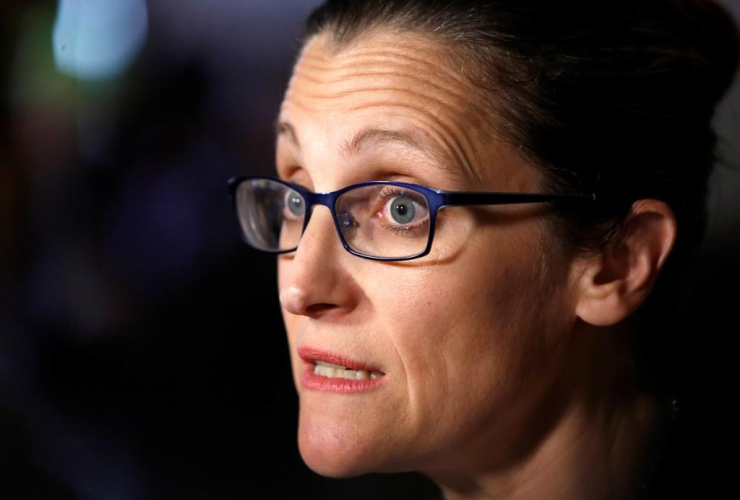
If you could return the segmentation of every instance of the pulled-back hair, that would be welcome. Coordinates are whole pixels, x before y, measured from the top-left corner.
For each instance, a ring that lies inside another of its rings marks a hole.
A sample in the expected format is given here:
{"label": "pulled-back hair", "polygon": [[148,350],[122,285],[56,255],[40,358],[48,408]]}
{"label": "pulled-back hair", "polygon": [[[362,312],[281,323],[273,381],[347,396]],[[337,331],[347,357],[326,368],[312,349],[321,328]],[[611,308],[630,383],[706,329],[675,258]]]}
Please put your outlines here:
{"label": "pulled-back hair", "polygon": [[665,383],[667,367],[659,366],[670,328],[665,320],[670,307],[676,305],[679,279],[694,259],[706,231],[708,183],[714,165],[721,161],[716,149],[717,137],[711,123],[717,105],[732,83],[740,58],[740,36],[730,14],[713,0],[569,0],[557,2],[529,0],[328,0],[311,14],[302,37],[303,46],[315,35],[328,34],[335,52],[380,28],[439,40],[473,87],[485,97],[481,105],[491,116],[492,133],[518,150],[544,173],[543,193],[595,192],[600,202],[597,209],[581,210],[553,205],[548,221],[562,252],[569,256],[605,251],[619,241],[623,223],[633,201],[649,198],[664,201],[674,212],[678,226],[677,240],[651,296],[641,310],[640,356]]}

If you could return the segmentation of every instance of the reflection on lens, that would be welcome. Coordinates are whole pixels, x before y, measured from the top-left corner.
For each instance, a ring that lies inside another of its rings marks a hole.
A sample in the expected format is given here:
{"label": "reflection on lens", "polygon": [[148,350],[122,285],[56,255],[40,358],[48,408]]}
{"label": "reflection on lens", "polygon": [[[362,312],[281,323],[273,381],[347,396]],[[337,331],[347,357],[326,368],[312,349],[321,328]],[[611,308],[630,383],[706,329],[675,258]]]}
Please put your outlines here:
{"label": "reflection on lens", "polygon": [[236,193],[237,209],[241,226],[247,242],[252,246],[259,249],[269,251],[289,250],[297,246],[302,230],[305,213],[305,201],[301,195],[284,184],[268,179],[252,179],[241,183],[238,187]]}
{"label": "reflection on lens", "polygon": [[348,232],[356,228],[356,223],[354,219],[350,213],[345,211],[342,211],[337,214],[340,226],[344,232]]}

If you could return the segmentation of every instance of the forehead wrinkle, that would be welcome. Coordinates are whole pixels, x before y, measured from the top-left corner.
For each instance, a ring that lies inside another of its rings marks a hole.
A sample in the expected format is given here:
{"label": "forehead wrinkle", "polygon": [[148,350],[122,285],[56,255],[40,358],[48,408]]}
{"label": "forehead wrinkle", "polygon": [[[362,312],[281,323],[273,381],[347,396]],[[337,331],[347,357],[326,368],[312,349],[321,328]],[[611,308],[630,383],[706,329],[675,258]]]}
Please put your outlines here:
{"label": "forehead wrinkle", "polygon": [[[420,78],[404,75],[405,78],[410,79],[414,83],[401,87],[393,87],[386,85],[375,87],[369,87],[365,85],[355,85],[348,82],[336,80],[328,81],[320,81],[307,76],[298,71],[296,77],[310,82],[306,90],[299,92],[303,98],[321,100],[335,100],[340,102],[333,109],[351,109],[355,104],[342,105],[341,98],[360,95],[364,93],[371,94],[379,92],[391,92],[402,95],[406,94],[415,97],[421,97],[428,103],[435,103],[439,111],[453,117],[460,114],[460,109],[465,110],[462,117],[467,123],[478,122],[476,115],[480,110],[461,96],[456,95],[445,88]],[[469,137],[464,131],[467,127],[461,126],[467,147],[472,147],[472,142]],[[431,87],[430,91],[421,93],[417,90],[409,90],[408,87]],[[406,102],[406,98],[401,100],[399,95],[392,100],[388,99],[389,104],[396,104],[397,101]],[[341,84],[342,91],[332,91],[331,86]],[[330,88],[325,93],[319,93],[322,88]],[[287,94],[293,97],[292,87]]]}
{"label": "forehead wrinkle", "polygon": [[[349,97],[367,94],[374,94],[378,92],[394,92],[400,94],[408,94],[414,96],[419,96],[418,92],[412,91],[405,88],[397,87],[381,86],[383,87],[370,88],[348,89],[339,92],[335,92],[330,95],[302,91],[303,97],[322,101],[327,100],[337,100],[345,97]],[[456,102],[451,103],[431,95],[425,95],[424,100],[428,103],[435,103],[440,109],[440,111],[453,112],[459,109],[455,106]],[[396,99],[387,101],[389,105],[393,105],[397,102],[408,102],[397,96]],[[341,109],[348,109],[347,106],[338,105],[334,108]],[[350,109],[354,104],[349,104]]]}
{"label": "forehead wrinkle", "polygon": [[[333,62],[324,66],[307,64],[297,64],[294,69],[294,76],[299,76],[315,82],[335,82],[358,77],[381,76],[408,78],[421,81],[434,89],[451,95],[462,100],[466,100],[470,93],[471,86],[460,79],[459,76],[449,71],[445,71],[444,75],[440,74],[439,65],[435,65],[415,59],[410,62],[403,61],[375,60],[368,60],[362,57],[361,64],[351,64]],[[443,85],[433,80],[444,80],[451,80],[451,84]],[[434,78],[424,78],[416,75],[434,75]],[[325,78],[321,78],[316,73],[325,74]]]}
{"label": "forehead wrinkle", "polygon": [[[396,77],[407,80],[403,88],[383,86],[379,87],[363,88],[362,91],[395,91],[399,93],[404,93],[417,97],[421,94],[418,90],[412,91],[407,89],[423,87],[429,91],[422,98],[436,101],[449,112],[451,116],[458,115],[463,110],[463,118],[467,124],[473,123],[477,126],[484,126],[481,122],[483,116],[488,114],[470,98],[471,92],[466,92],[469,86],[448,85],[444,86],[436,82],[441,78],[427,79],[415,76],[419,73],[418,68],[408,67],[400,68],[410,70],[401,73],[388,70],[386,64],[381,71],[353,71],[342,67],[319,71],[325,74],[325,78],[320,78],[313,72],[306,71],[297,65],[294,76],[312,83],[308,88],[313,90],[309,96],[321,99],[328,99],[351,95],[359,90],[349,89],[339,92],[333,92],[322,95],[315,93],[325,86],[339,85],[343,88],[354,86],[352,80],[359,78],[361,82],[358,86],[363,86],[363,78],[381,76]],[[485,127],[481,128],[480,134],[484,132]],[[468,145],[472,143],[466,136]]]}
{"label": "forehead wrinkle", "polygon": [[[447,70],[446,75],[465,87],[471,84],[463,74],[450,68],[448,64],[439,65],[429,61],[434,58],[444,63],[453,60],[454,50],[441,44],[438,40],[423,37],[423,33],[413,33],[414,41],[407,42],[402,37],[393,37],[390,44],[385,44],[382,49],[371,47],[361,44],[349,47],[330,57],[323,55],[314,55],[306,52],[306,58],[311,61],[324,62],[329,64],[353,62],[357,59],[366,58],[376,61],[388,62],[405,61],[438,71],[442,68]],[[382,36],[377,38],[382,40]]]}
{"label": "forehead wrinkle", "polygon": [[[294,68],[294,76],[285,99],[308,111],[313,104],[316,110],[326,110],[326,100],[337,99],[337,104],[332,109],[355,110],[387,105],[405,107],[424,114],[428,117],[427,122],[437,123],[436,137],[450,157],[446,161],[455,160],[471,179],[481,181],[481,175],[472,166],[472,159],[463,145],[467,147],[474,157],[479,157],[469,134],[475,130],[469,130],[471,122],[477,124],[482,115],[474,102],[470,102],[469,93],[463,94],[471,87],[464,82],[461,75],[447,70],[440,74],[440,65],[429,64],[429,50],[422,51],[409,44],[403,43],[382,52],[375,48],[349,49],[331,57],[324,56],[321,52],[305,50]],[[342,102],[341,98],[381,91],[397,92],[397,97],[406,94],[435,103],[437,113],[406,104],[410,100],[402,98],[400,102],[369,100],[362,104]],[[347,89],[347,86],[359,87],[346,80],[366,79],[377,76],[402,79],[408,82],[403,88],[390,88],[386,86],[381,88]],[[407,52],[398,52],[398,47],[407,48],[418,54],[427,55],[426,59],[409,56]],[[424,73],[419,67],[431,69],[432,80],[416,76]],[[452,118],[460,124],[455,132],[445,123]],[[324,88],[333,86],[339,85],[345,89],[339,92],[329,90],[321,93]],[[428,89],[426,94],[407,89],[421,87]],[[454,83],[450,85],[441,85],[446,79]],[[302,80],[308,93],[299,87]],[[380,71],[368,71],[375,68]],[[465,116],[459,116],[462,110]],[[358,66],[365,70],[358,71]],[[441,51],[435,50],[433,55]]]}
{"label": "forehead wrinkle", "polygon": [[[314,58],[300,60],[296,67],[300,65],[307,69],[322,71],[343,70],[351,70],[359,66],[367,66],[411,68],[416,72],[421,72],[418,70],[429,70],[430,72],[439,73],[441,68],[439,64],[435,64],[424,59],[405,56],[391,57],[387,54],[375,57],[359,56],[345,58],[342,60],[331,60]],[[469,87],[470,85],[461,75],[454,71],[446,70],[445,76],[461,87]]]}
{"label": "forehead wrinkle", "polygon": [[[439,128],[433,124],[425,122],[423,129],[432,135],[441,144],[442,150],[432,147],[428,148],[429,156],[435,161],[434,165],[439,167],[443,171],[457,175],[465,174],[479,183],[483,182],[481,176],[472,165],[467,154],[458,145],[457,141],[446,136],[453,135],[447,128],[440,124]],[[304,111],[311,112],[316,112],[322,109],[314,107],[309,104],[292,100],[283,102],[283,110],[288,104]],[[353,110],[387,106],[388,102],[380,102],[359,107],[354,107]],[[408,120],[421,121],[417,118],[413,118],[403,113],[388,113],[388,116],[398,116]],[[401,105],[399,107],[411,107]]]}
{"label": "forehead wrinkle", "polygon": [[[466,150],[470,150],[475,156],[475,150],[471,138],[465,131],[465,126],[458,126],[459,133],[455,132],[446,122],[445,117],[440,117],[436,114],[418,106],[410,105],[407,100],[393,101],[386,100],[367,100],[362,103],[351,102],[347,103],[338,103],[328,109],[343,111],[356,111],[369,109],[375,107],[398,107],[411,110],[426,117],[425,130],[436,124],[437,139],[445,148],[450,156],[444,161],[454,160],[471,179],[479,182],[483,180]],[[310,97],[306,92],[300,92],[299,96],[291,95],[283,104],[285,105],[289,103],[305,110],[315,112],[327,109],[325,100],[333,96]],[[412,115],[408,114],[397,114],[407,120]],[[455,116],[455,109],[451,109],[450,113]]]}
{"label": "forehead wrinkle", "polygon": [[[342,73],[334,77],[321,79],[314,75],[310,75],[301,70],[296,70],[295,77],[303,79],[317,85],[329,85],[341,83],[344,87],[352,83],[352,80],[370,77],[398,77],[411,80],[413,81],[408,83],[409,87],[415,83],[420,84],[440,93],[449,95],[454,103],[457,110],[467,99],[464,91],[450,88],[442,86],[430,80],[415,76],[412,74],[406,74],[389,71],[368,71],[352,73]],[[418,95],[419,91],[411,91],[403,87],[392,87],[384,86],[382,87],[370,87],[365,90],[390,90]],[[341,93],[333,93],[324,97],[341,96]],[[441,102],[441,98],[436,100]]]}
{"label": "forehead wrinkle", "polygon": [[[434,75],[440,80],[453,80],[457,85],[442,87],[434,84],[431,79],[421,80],[426,84],[439,89],[461,99],[462,107],[468,110],[465,114],[470,116],[470,120],[480,127],[479,133],[482,140],[487,141],[491,139],[490,135],[491,127],[499,124],[498,117],[486,110],[485,104],[491,97],[485,92],[481,92],[479,86],[470,79],[469,71],[465,71],[465,62],[460,60],[460,51],[420,32],[413,32],[409,33],[414,37],[407,40],[401,37],[391,37],[391,50],[384,50],[371,48],[361,45],[354,49],[354,53],[378,55],[378,60],[396,62],[396,68],[412,67],[412,75],[423,74],[414,65],[419,65],[430,70],[429,74]],[[352,56],[349,50],[345,55],[346,59],[351,60],[360,56]],[[414,57],[400,49],[406,49],[420,56]],[[421,42],[426,46],[423,50],[418,47]],[[441,64],[433,64],[432,60],[441,61]],[[401,61],[410,61],[405,64]]]}
{"label": "forehead wrinkle", "polygon": [[[470,91],[475,89],[459,72],[446,69],[446,65],[435,64],[429,61],[428,54],[426,59],[410,57],[402,53],[393,58],[385,52],[376,57],[371,58],[361,55],[341,58],[310,57],[315,63],[300,61],[294,66],[294,74],[303,76],[312,81],[343,81],[349,78],[371,76],[398,76],[420,80],[438,90],[464,100],[469,99]],[[314,74],[310,76],[306,73],[325,73],[328,78],[323,79]],[[429,75],[435,78],[422,78],[415,75]],[[450,83],[446,85],[441,85],[436,80]],[[358,67],[363,69],[357,71]]]}
{"label": "forehead wrinkle", "polygon": [[[379,107],[398,106],[416,111],[423,114],[428,117],[427,129],[430,123],[439,123],[439,127],[445,132],[437,135],[449,138],[443,142],[443,143],[460,165],[468,174],[470,178],[481,182],[481,178],[478,174],[477,169],[473,168],[474,164],[466,151],[476,152],[471,138],[465,131],[466,127],[462,126],[456,127],[460,130],[457,134],[450,126],[444,125],[445,119],[440,119],[437,114],[420,109],[419,107],[404,103],[405,101],[396,102],[386,100],[382,101],[368,101],[361,104],[353,103],[342,106],[338,104],[331,109],[347,111],[363,110],[375,107]],[[318,96],[304,95],[310,100],[322,100],[331,98],[326,96]],[[359,91],[352,92],[348,91],[343,94],[348,95],[355,93],[363,93]],[[442,102],[438,102],[440,106],[451,107]],[[345,150],[350,151],[350,146]],[[409,115],[401,115],[407,118]],[[431,102],[435,99],[429,99]]]}
{"label": "forehead wrinkle", "polygon": [[324,79],[318,78],[313,74],[297,68],[298,69],[294,70],[293,77],[290,82],[288,92],[294,86],[294,82],[299,78],[317,84],[329,84],[335,82],[340,79],[336,78],[332,79]]}
{"label": "forehead wrinkle", "polygon": [[[465,149],[461,146],[461,142],[455,132],[441,120],[437,119],[436,115],[422,110],[417,107],[401,103],[393,103],[393,107],[408,108],[420,113],[427,117],[426,130],[430,129],[436,132],[437,139],[445,148],[452,159],[471,179],[482,182],[481,178]],[[353,110],[364,110],[376,107],[388,107],[388,101],[380,101],[351,106]],[[398,114],[398,116],[402,116],[408,120],[409,116],[405,114]],[[470,138],[463,134],[468,143]]]}

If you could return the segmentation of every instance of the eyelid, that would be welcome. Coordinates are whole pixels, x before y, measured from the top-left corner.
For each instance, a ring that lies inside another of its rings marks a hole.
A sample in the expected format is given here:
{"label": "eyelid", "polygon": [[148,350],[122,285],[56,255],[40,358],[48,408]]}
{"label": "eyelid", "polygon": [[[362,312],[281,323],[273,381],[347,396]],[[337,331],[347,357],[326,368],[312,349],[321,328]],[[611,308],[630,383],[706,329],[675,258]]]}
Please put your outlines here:
{"label": "eyelid", "polygon": [[431,210],[427,200],[423,194],[410,189],[405,188],[401,186],[388,185],[377,195],[383,202],[383,207],[385,207],[390,200],[395,196],[404,196],[412,200],[412,202],[422,208],[426,213],[426,217],[430,217]]}
{"label": "eyelid", "polygon": [[298,182],[292,181],[286,181],[289,182],[291,185],[309,192],[313,193],[314,191],[310,188]]}
{"label": "eyelid", "polygon": [[387,185],[380,191],[380,196],[385,197],[389,195],[396,195],[405,196],[410,198],[417,202],[420,200],[427,204],[426,197],[421,193],[413,189],[395,185]]}

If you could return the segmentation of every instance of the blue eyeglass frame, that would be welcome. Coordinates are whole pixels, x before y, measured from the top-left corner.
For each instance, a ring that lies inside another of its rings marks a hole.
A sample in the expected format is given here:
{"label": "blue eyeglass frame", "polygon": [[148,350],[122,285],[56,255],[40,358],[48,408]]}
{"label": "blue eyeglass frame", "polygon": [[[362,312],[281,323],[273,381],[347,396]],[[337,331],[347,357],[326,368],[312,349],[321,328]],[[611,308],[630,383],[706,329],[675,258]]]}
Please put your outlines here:
{"label": "blue eyeglass frame", "polygon": [[[441,209],[450,206],[493,205],[532,203],[570,203],[581,204],[585,202],[597,202],[596,194],[555,194],[508,192],[484,192],[446,191],[410,183],[391,181],[368,181],[350,185],[332,192],[315,193],[302,187],[271,176],[261,175],[231,177],[227,182],[230,199],[239,219],[236,197],[237,187],[243,182],[259,179],[277,182],[299,193],[306,201],[306,215],[301,233],[302,237],[309,222],[314,205],[323,205],[330,209],[337,233],[344,248],[351,254],[371,260],[390,261],[407,261],[425,256],[430,252],[435,232],[437,212]],[[428,241],[425,249],[420,253],[405,257],[380,257],[364,254],[353,249],[348,245],[343,236],[335,206],[338,197],[351,190],[370,185],[391,185],[414,190],[424,195],[429,207],[430,225]],[[259,250],[271,253],[280,254],[292,252],[298,249],[298,245],[288,250]],[[240,230],[242,237],[246,241],[243,230]]]}

